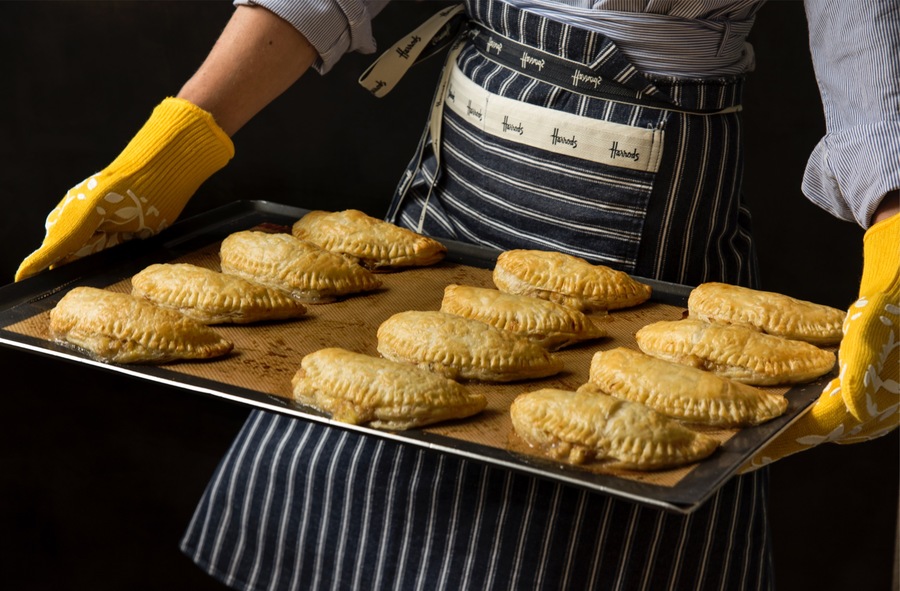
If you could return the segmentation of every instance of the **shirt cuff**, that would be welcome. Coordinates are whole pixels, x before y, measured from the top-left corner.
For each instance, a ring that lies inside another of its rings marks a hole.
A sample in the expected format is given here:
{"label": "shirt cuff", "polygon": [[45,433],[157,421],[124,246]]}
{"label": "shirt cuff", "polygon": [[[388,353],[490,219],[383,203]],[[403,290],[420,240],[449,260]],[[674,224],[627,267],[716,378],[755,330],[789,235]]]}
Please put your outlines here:
{"label": "shirt cuff", "polygon": [[849,221],[854,221],[864,229],[868,228],[873,214],[885,194],[891,191],[900,189],[900,122],[890,121],[850,127],[836,133],[828,134],[818,143],[808,162],[803,179],[802,190],[810,200],[837,217]]}
{"label": "shirt cuff", "polygon": [[371,20],[385,5],[387,0],[302,0],[234,0],[234,5],[260,6],[268,10],[291,24],[313,45],[319,56],[313,67],[321,74],[328,72],[344,54],[353,51],[367,54],[375,52],[376,46],[371,27]]}

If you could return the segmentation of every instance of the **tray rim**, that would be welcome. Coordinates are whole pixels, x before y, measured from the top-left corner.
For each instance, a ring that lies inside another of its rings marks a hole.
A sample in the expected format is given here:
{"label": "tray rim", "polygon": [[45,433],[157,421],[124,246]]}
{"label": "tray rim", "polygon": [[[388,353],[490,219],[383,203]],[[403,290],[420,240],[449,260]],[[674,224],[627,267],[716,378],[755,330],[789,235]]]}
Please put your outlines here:
{"label": "tray rim", "polygon": [[[575,486],[681,514],[691,514],[733,476],[753,453],[792,424],[817,397],[827,376],[810,383],[790,389],[790,408],[786,414],[762,425],[743,429],[727,441],[712,458],[701,462],[675,486],[664,486],[586,471],[560,463],[418,429],[394,432],[339,422],[316,410],[290,402],[274,395],[173,371],[163,366],[114,364],[102,362],[52,342],[10,331],[6,327],[46,310],[46,300],[76,285],[104,286],[116,282],[129,274],[121,271],[185,255],[234,231],[263,223],[276,223],[283,225],[300,218],[308,209],[262,200],[240,200],[199,214],[178,222],[161,234],[142,241],[133,241],[19,282],[0,287],[0,345],[125,375],[264,410],[455,455]],[[447,261],[490,269],[500,251],[465,243],[441,239],[448,247]],[[653,300],[680,306],[686,305],[691,286],[635,277],[653,287]]]}

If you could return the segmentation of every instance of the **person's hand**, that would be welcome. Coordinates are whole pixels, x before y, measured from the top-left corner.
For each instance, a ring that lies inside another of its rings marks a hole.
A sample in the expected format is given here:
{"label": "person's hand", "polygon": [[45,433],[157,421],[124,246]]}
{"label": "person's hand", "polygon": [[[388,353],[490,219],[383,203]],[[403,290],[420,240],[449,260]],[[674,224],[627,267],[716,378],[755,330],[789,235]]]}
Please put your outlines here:
{"label": "person's hand", "polygon": [[41,247],[23,260],[16,274],[16,281],[35,275],[51,266],[60,265],[97,252],[132,238],[145,238],[166,228],[180,215],[186,203],[204,181],[228,162],[235,152],[229,137],[216,123],[210,114],[184,99],[167,98],[155,108],[149,119],[122,152],[109,166],[70,189],[46,220],[46,234]]}
{"label": "person's hand", "polygon": [[900,308],[900,213],[872,226],[864,236],[864,266],[859,298],[849,309],[844,325],[844,333],[839,352],[839,375],[828,384],[819,398],[805,414],[756,455],[743,470],[754,469],[791,454],[805,450],[825,442],[845,444],[866,441],[886,434],[898,426],[900,407]]}

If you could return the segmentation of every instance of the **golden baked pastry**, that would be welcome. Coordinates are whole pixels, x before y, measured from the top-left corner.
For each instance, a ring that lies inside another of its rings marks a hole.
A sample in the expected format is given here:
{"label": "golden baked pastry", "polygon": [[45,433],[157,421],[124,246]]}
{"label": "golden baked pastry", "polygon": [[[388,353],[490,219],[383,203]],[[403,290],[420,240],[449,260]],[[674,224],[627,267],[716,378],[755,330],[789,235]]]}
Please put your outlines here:
{"label": "golden baked pastry", "polygon": [[558,373],[563,367],[563,361],[539,345],[524,338],[479,321],[438,311],[408,311],[395,314],[381,324],[377,330],[378,352],[388,359],[410,363],[452,379],[470,379],[495,382],[503,382],[544,377]]}
{"label": "golden baked pastry", "polygon": [[298,317],[307,313],[306,307],[283,291],[249,281],[240,277],[185,263],[150,265],[132,277],[132,295],[143,298],[161,307],[172,309],[205,324],[235,323],[242,324],[268,320],[278,320]]}
{"label": "golden baked pastry", "polygon": [[293,224],[292,233],[295,237],[310,241],[328,250],[341,253],[373,271],[385,271],[403,267],[432,265],[443,259],[446,253],[446,247],[438,241],[380,219],[372,217],[358,210],[350,209],[338,212],[312,211]]}
{"label": "golden baked pastry", "polygon": [[692,430],[640,404],[620,399],[601,393],[575,392],[553,389],[543,389],[519,395],[510,406],[510,414],[515,432],[526,442],[552,458],[578,464],[594,461],[613,460],[616,467],[646,470],[670,468],[700,460],[712,454],[719,444],[713,437]]}
{"label": "golden baked pastry", "polygon": [[749,326],[765,333],[808,342],[818,345],[833,345],[839,343],[842,337],[842,326],[846,313],[842,310],[790,297],[779,293],[757,290],[723,283],[709,282],[700,285],[693,289],[688,300],[688,308],[691,316],[710,322],[717,322]]}
{"label": "golden baked pastry", "polygon": [[477,320],[522,336],[549,350],[556,350],[580,342],[607,336],[608,332],[600,321],[572,308],[546,300],[523,295],[505,293],[495,289],[451,284],[445,287],[441,311]]}
{"label": "golden baked pastry", "polygon": [[752,385],[782,385],[808,382],[829,372],[834,366],[836,359],[834,354],[808,343],[765,334],[745,326],[710,323],[697,319],[687,319],[675,321],[659,321],[643,327],[636,333],[637,345],[647,354],[710,371],[733,380]]}
{"label": "golden baked pastry", "polygon": [[596,352],[592,358],[588,382],[578,390],[600,392],[645,405],[664,415],[687,422],[722,427],[743,427],[757,425],[782,415],[787,409],[788,401],[783,395],[745,385],[697,368],[657,358],[628,348],[620,347],[609,350]]}
{"label": "golden baked pastry", "polygon": [[401,430],[447,420],[468,417],[478,413],[486,407],[486,397],[477,393],[471,393],[463,386],[453,381],[404,363],[400,363],[339,348],[325,348],[305,356],[292,380],[294,398],[299,402],[331,414],[333,419],[351,424],[368,425],[376,428]]}
{"label": "golden baked pastry", "polygon": [[581,258],[558,252],[520,249],[506,251],[500,254],[493,271],[493,283],[503,292],[542,298],[583,311],[611,310],[635,306],[649,299],[651,292],[650,286],[640,283],[625,273],[602,265],[594,265]]}
{"label": "golden baked pastry", "polygon": [[118,363],[142,363],[159,364],[182,359],[206,359],[224,355],[232,350],[233,344],[206,326],[175,311],[160,308],[147,301],[128,294],[90,287],[76,287],[67,293],[50,312],[50,334],[57,342],[80,349],[103,361]]}
{"label": "golden baked pastry", "polygon": [[346,295],[374,290],[381,286],[381,281],[370,272],[339,254],[328,251],[310,242],[301,240],[285,233],[270,233],[250,230],[233,233],[224,239],[220,248],[221,267],[223,272],[231,274],[288,292],[294,298],[309,303],[327,303]]}

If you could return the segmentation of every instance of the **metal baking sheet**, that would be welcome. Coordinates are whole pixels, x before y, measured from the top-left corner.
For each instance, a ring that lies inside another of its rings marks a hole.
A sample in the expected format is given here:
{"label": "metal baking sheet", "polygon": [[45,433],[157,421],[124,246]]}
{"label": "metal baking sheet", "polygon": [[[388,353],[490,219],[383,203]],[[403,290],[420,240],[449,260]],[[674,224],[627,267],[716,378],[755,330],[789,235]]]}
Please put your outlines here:
{"label": "metal baking sheet", "polygon": [[457,455],[681,513],[691,513],[731,477],[763,445],[793,422],[818,396],[830,375],[801,387],[783,390],[790,401],[786,414],[761,426],[738,430],[707,430],[721,441],[721,447],[707,460],[673,470],[646,472],[614,470],[602,465],[576,467],[545,459],[519,440],[511,427],[507,410],[514,396],[524,391],[551,386],[573,390],[586,381],[591,357],[596,350],[618,346],[635,346],[632,335],[640,326],[659,319],[677,319],[683,316],[690,287],[642,279],[654,288],[652,301],[633,309],[612,312],[609,316],[610,336],[561,351],[567,370],[553,378],[508,384],[467,384],[470,388],[481,391],[490,400],[487,410],[473,418],[399,432],[389,432],[332,421],[327,415],[290,400],[290,380],[304,355],[324,346],[340,346],[376,355],[375,329],[390,314],[408,309],[438,309],[445,284],[458,283],[491,286],[490,273],[499,252],[447,240],[448,257],[437,266],[379,275],[386,282],[383,289],[330,304],[311,306],[308,317],[293,321],[255,325],[214,327],[235,342],[235,353],[221,360],[176,363],[162,366],[120,365],[104,363],[53,342],[47,334],[47,315],[58,300],[73,286],[88,285],[123,291],[130,290],[130,277],[151,263],[183,261],[217,268],[218,243],[231,232],[254,228],[285,230],[308,210],[262,201],[241,201],[178,223],[161,235],[144,241],[135,241],[0,289],[0,344],[172,386],[258,408]]}

